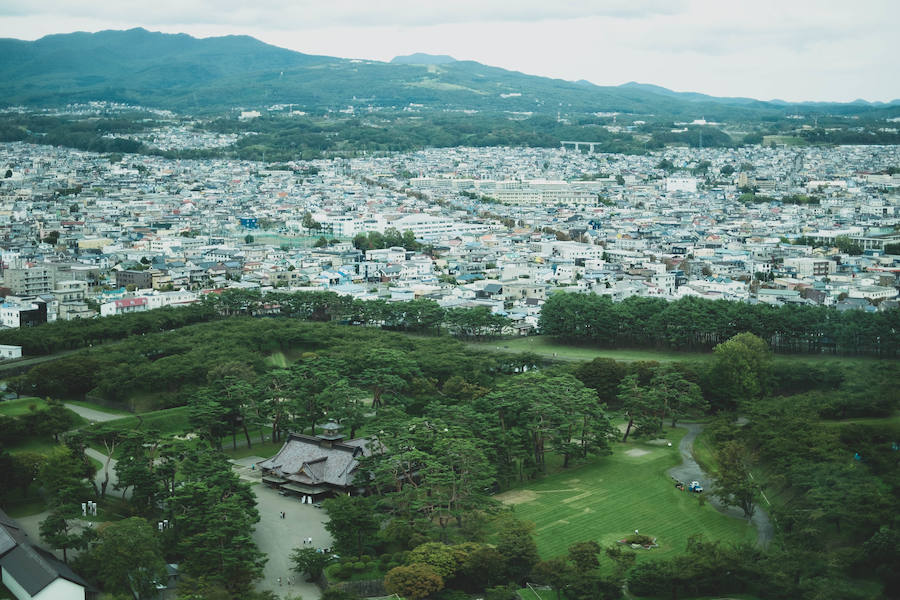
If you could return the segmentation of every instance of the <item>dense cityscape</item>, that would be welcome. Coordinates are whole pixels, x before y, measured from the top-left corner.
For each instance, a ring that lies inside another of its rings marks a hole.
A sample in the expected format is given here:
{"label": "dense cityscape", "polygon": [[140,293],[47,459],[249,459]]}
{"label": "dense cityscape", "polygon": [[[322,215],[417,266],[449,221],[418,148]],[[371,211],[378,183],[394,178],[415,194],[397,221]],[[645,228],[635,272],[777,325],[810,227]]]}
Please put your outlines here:
{"label": "dense cityscape", "polygon": [[[325,289],[362,299],[434,299],[444,307],[486,306],[513,319],[520,334],[536,329],[541,303],[556,290],[592,292],[620,301],[632,296],[698,297],[749,302],[816,304],[867,311],[896,308],[900,211],[900,151],[895,146],[675,148],[638,156],[592,153],[574,149],[452,148],[383,156],[295,162],[276,166],[232,160],[175,160],[143,156],[110,156],[38,145],[6,144],[0,148],[2,218],[7,237],[3,245],[4,327],[17,327],[30,319],[38,304],[46,305],[46,321],[112,315],[196,302],[208,291],[227,289]],[[153,133],[156,139],[175,147],[199,142],[191,129],[174,127]]]}

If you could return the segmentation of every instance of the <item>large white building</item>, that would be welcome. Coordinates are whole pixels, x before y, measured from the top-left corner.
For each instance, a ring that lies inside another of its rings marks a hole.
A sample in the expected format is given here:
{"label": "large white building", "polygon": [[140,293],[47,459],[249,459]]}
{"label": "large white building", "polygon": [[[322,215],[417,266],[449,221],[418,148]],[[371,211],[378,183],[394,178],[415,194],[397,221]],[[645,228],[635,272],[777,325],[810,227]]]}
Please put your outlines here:
{"label": "large white building", "polygon": [[692,193],[697,191],[698,179],[693,177],[667,177],[665,180],[665,187],[667,192],[681,192]]}
{"label": "large white building", "polygon": [[390,223],[389,226],[396,228],[399,232],[412,231],[417,239],[429,240],[454,237],[460,235],[485,233],[491,230],[490,226],[484,223],[468,223],[422,213],[417,213],[404,216]]}
{"label": "large white building", "polygon": [[512,181],[494,182],[493,188],[489,185],[482,185],[481,189],[483,193],[494,198],[504,204],[528,206],[596,206],[598,202],[597,194],[588,191],[575,189],[568,183],[562,181],[537,179],[522,182]]}

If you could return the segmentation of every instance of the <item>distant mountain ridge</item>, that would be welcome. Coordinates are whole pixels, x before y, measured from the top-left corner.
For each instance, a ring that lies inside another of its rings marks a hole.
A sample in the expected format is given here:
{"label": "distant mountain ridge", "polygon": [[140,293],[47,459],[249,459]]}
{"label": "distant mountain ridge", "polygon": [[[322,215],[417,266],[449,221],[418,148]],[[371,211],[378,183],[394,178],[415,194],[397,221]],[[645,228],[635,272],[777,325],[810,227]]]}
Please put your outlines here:
{"label": "distant mountain ridge", "polygon": [[434,55],[423,53],[413,53],[413,54],[394,57],[390,62],[392,64],[431,64],[436,65],[457,62],[457,60],[451,56],[447,55]]}
{"label": "distant mountain ridge", "polygon": [[247,35],[197,39],[185,34],[164,34],[140,29],[50,35],[33,42],[0,38],[0,105],[51,106],[93,100],[115,101],[192,112],[219,112],[240,107],[262,107],[280,103],[319,109],[345,108],[347,104],[402,107],[414,104],[436,109],[503,111],[556,115],[561,108],[567,113],[617,112],[683,118],[756,118],[816,109],[851,114],[869,111],[894,111],[900,114],[900,106],[861,104],[765,102],[748,98],[718,98],[697,93],[676,92],[648,84],[631,83],[620,86],[598,86],[586,81],[573,82],[524,74],[470,61],[458,61],[446,55],[415,54],[397,57],[389,63],[311,55],[269,45]]}

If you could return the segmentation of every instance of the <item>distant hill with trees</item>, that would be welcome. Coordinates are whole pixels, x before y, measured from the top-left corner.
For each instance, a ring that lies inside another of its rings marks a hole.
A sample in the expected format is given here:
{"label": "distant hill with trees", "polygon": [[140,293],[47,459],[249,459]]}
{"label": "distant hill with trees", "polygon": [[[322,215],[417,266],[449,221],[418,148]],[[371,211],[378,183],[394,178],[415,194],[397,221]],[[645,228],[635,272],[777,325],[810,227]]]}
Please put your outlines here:
{"label": "distant hill with trees", "polygon": [[701,94],[677,93],[654,86],[633,83],[617,87],[539,77],[449,57],[418,54],[396,58],[390,63],[311,55],[272,46],[248,36],[229,36],[199,39],[183,34],[166,34],[139,29],[51,35],[32,42],[13,39],[0,39],[0,68],[5,75],[0,82],[0,105],[54,106],[68,103],[103,100],[193,112],[289,104],[315,110],[349,106],[401,107],[416,104],[428,108],[555,114],[561,105],[570,113],[619,112],[695,119],[701,116],[713,120],[773,117],[796,113],[900,114],[900,105],[848,104],[798,104],[712,97]]}

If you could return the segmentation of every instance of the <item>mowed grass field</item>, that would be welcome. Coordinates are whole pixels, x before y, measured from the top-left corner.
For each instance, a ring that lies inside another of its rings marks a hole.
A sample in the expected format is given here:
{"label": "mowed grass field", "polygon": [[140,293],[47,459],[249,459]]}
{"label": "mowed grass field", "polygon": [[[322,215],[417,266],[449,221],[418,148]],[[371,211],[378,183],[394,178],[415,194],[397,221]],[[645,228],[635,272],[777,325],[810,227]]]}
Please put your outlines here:
{"label": "mowed grass field", "polygon": [[[712,352],[683,352],[660,350],[601,348],[585,345],[573,345],[557,341],[553,337],[538,335],[532,336],[502,339],[485,342],[469,342],[470,347],[484,351],[515,353],[531,352],[548,359],[570,361],[589,361],[595,358],[608,358],[620,361],[655,361],[660,363],[690,361],[710,361],[714,356]],[[810,354],[774,354],[773,359],[777,362],[807,362],[821,365],[829,363],[840,364],[870,364],[889,360],[869,357],[846,356],[825,354],[816,355]]]}
{"label": "mowed grass field", "polygon": [[613,455],[595,460],[588,464],[556,473],[532,484],[521,486],[498,495],[497,499],[513,507],[516,517],[536,523],[535,538],[540,555],[545,559],[565,554],[569,546],[575,542],[593,540],[604,546],[610,545],[637,529],[643,534],[657,537],[658,549],[637,551],[639,560],[651,557],[671,557],[684,551],[690,535],[703,534],[708,539],[732,542],[756,540],[756,529],[747,522],[720,514],[708,503],[700,505],[697,495],[677,490],[665,470],[681,462],[677,447],[686,430],[670,429],[666,435],[672,446],[641,443],[616,444]]}

